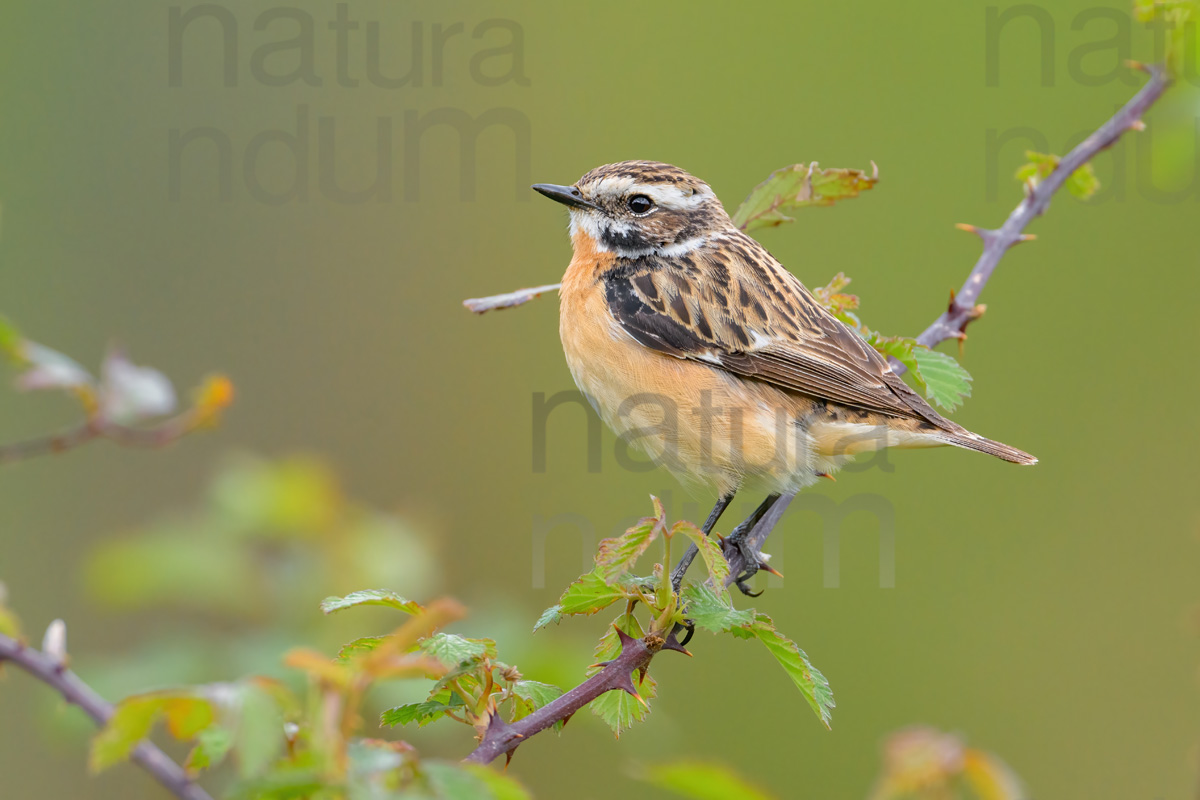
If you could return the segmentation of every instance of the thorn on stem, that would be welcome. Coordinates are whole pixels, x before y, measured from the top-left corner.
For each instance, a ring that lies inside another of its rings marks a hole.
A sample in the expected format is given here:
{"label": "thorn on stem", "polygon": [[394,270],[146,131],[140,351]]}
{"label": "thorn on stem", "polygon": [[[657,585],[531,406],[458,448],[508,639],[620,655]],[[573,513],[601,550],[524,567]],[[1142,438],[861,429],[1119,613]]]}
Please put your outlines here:
{"label": "thorn on stem", "polygon": [[613,688],[622,690],[631,695],[637,697],[638,695],[632,681],[631,673],[627,674],[622,674],[614,679]]}
{"label": "thorn on stem", "polygon": [[1130,129],[1136,132],[1141,132],[1145,130],[1146,126],[1143,120],[1139,119],[1135,119],[1130,125]]}
{"label": "thorn on stem", "polygon": [[615,624],[613,626],[619,637],[622,651],[624,651],[626,647],[636,642],[637,640],[630,636]]}
{"label": "thorn on stem", "polygon": [[997,231],[965,223],[958,223],[955,227],[960,230],[975,234],[987,244],[996,237]]}
{"label": "thorn on stem", "polygon": [[[690,657],[693,655],[684,646],[684,644],[679,642],[676,634],[678,627],[670,632],[666,638],[662,647],[665,650],[671,650],[682,653]],[[689,641],[695,630],[694,624],[686,625],[678,626],[688,631],[685,641]]]}

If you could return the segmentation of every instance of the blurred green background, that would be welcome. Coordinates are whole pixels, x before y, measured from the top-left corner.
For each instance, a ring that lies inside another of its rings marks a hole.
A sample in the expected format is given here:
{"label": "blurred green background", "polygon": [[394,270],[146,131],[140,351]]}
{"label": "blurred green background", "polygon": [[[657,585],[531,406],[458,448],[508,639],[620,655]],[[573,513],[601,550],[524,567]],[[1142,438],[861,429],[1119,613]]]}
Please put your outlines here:
{"label": "blurred green background", "polygon": [[[93,365],[114,338],[186,388],[214,369],[233,377],[239,397],[221,429],[156,453],[107,445],[5,468],[0,476],[0,575],[31,630],[65,617],[75,666],[84,676],[164,635],[209,657],[180,658],[116,693],[158,682],[236,679],[247,664],[222,643],[261,638],[272,650],[363,634],[363,620],[319,620],[319,599],[360,588],[364,572],[312,569],[290,584],[291,612],[238,621],[124,609],[95,588],[95,552],[131,532],[199,505],[229,452],[307,453],[326,462],[351,497],[395,515],[404,536],[427,535],[435,566],[414,570],[415,548],[379,549],[371,579],[412,596],[456,595],[475,611],[462,630],[492,636],[532,678],[581,676],[604,619],[573,620],[532,637],[533,619],[583,567],[581,551],[648,510],[647,493],[664,495],[671,515],[702,516],[712,498],[687,496],[666,474],[622,471],[606,431],[600,474],[587,471],[584,413],[567,407],[550,418],[546,472],[533,471],[532,396],[573,389],[558,343],[556,300],[474,318],[460,300],[558,280],[570,256],[563,211],[526,190],[530,181],[569,183],[595,165],[634,157],[674,162],[709,181],[731,210],[770,170],[798,161],[881,170],[876,190],[759,238],[809,286],[841,270],[852,276],[867,322],[886,333],[919,333],[977,258],[978,241],[952,228],[957,221],[997,226],[1021,196],[1013,175],[1027,147],[1063,153],[1135,91],[1119,60],[1153,58],[1151,35],[1128,18],[1125,1],[1037,3],[1052,30],[1025,16],[989,33],[988,16],[1007,7],[975,2],[804,4],[349,2],[346,65],[358,86],[340,85],[335,3],[221,4],[237,23],[236,86],[224,86],[221,33],[212,18],[195,21],[183,36],[181,86],[170,85],[169,2],[60,5],[12,0],[0,8],[0,308],[33,337]],[[1196,90],[1184,85],[1148,116],[1148,129],[1097,160],[1103,191],[1088,205],[1064,195],[1032,229],[1040,240],[1009,253],[985,295],[987,318],[973,326],[963,361],[976,381],[957,422],[1039,455],[1042,464],[1026,470],[956,450],[904,453],[815,490],[842,503],[863,494],[884,497],[895,511],[896,588],[879,588],[877,521],[861,513],[842,525],[839,588],[825,588],[819,519],[796,510],[775,535],[786,579],[758,601],[829,676],[839,705],[827,732],[760,649],[700,636],[693,660],[665,656],[653,665],[661,687],[652,718],[617,741],[593,718],[521,748],[511,770],[543,798],[654,795],[629,777],[632,764],[680,754],[728,761],[785,797],[863,797],[871,786],[885,735],[913,722],[955,731],[1005,759],[1038,797],[1186,798],[1195,794],[1200,703],[1194,609],[1200,600],[1195,401],[1200,385],[1190,330],[1197,290]],[[6,798],[159,798],[160,789],[132,766],[87,778],[84,725],[70,725],[43,687],[12,673],[0,684],[0,768]],[[0,392],[0,441],[56,429],[75,418],[69,399]],[[284,75],[297,67],[296,52],[265,53],[298,29],[284,18],[255,29],[263,11],[300,7],[313,19],[312,69],[322,84],[267,85],[254,67]],[[253,137],[272,128],[296,133],[298,107],[307,127],[307,196],[269,205],[251,191],[286,192],[297,170],[284,146],[265,144],[248,182],[242,164]],[[479,134],[475,167],[464,167],[456,132],[443,124],[418,137],[410,120],[439,109],[502,120]],[[172,197],[170,134],[211,127],[231,142],[231,195],[219,196],[216,148],[203,142],[186,146]],[[343,191],[377,180],[379,118],[391,121],[391,195],[349,204],[320,181],[332,173]],[[421,45],[422,79],[386,89],[367,80],[369,22],[377,24],[382,72],[403,76]],[[466,730],[437,733],[400,733],[430,753],[457,758],[471,747]],[[546,538],[544,579],[535,569],[539,519],[580,514],[592,532],[559,526]],[[320,146],[320,117],[336,133],[334,168]],[[1045,138],[988,145],[1018,127]]]}

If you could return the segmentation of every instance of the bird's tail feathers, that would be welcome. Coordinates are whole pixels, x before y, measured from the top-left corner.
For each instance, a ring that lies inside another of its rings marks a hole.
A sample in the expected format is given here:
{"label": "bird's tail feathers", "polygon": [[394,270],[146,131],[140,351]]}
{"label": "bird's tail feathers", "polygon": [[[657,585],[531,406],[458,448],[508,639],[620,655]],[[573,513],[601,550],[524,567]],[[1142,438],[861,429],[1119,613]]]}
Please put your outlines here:
{"label": "bird's tail feathers", "polygon": [[1009,462],[1024,465],[1032,465],[1038,463],[1037,458],[1025,452],[997,441],[991,440],[965,430],[952,432],[947,432],[940,438],[948,444],[985,453],[1002,459]]}

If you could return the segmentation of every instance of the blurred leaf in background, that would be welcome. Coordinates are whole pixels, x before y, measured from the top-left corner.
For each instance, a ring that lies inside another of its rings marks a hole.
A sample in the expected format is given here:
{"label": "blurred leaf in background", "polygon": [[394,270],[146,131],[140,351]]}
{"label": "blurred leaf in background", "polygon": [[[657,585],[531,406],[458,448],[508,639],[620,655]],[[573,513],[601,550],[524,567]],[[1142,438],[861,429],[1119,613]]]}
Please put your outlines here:
{"label": "blurred leaf in background", "polygon": [[[314,457],[292,456],[270,461],[244,454],[228,459],[216,474],[198,507],[171,515],[95,547],[85,565],[86,590],[100,605],[119,612],[143,612],[149,616],[144,642],[96,664],[89,659],[89,674],[96,683],[118,695],[149,685],[204,682],[235,675],[278,671],[278,655],[298,643],[330,648],[344,641],[344,625],[330,625],[312,611],[323,598],[364,586],[401,585],[409,595],[429,595],[442,579],[427,542],[402,516],[373,509],[347,498],[329,467]],[[161,610],[172,613],[170,625],[156,616]]]}
{"label": "blurred leaf in background", "polygon": [[1001,761],[990,753],[967,747],[959,736],[945,733],[926,727],[913,727],[895,733],[885,742],[883,771],[870,796],[870,800],[1027,800],[1028,796],[1016,775]]}
{"label": "blurred leaf in background", "polygon": [[771,800],[774,796],[761,789],[729,767],[719,764],[697,760],[677,760],[642,767],[634,771],[635,776],[657,788],[667,790],[677,795],[694,800],[722,800],[735,797],[741,800]]}

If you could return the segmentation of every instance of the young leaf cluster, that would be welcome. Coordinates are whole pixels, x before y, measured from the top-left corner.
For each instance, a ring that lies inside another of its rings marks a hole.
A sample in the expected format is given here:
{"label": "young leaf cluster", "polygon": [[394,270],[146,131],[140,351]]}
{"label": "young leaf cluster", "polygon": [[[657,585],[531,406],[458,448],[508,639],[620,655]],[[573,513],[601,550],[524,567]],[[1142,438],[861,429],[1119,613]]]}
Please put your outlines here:
{"label": "young leaf cluster", "polygon": [[465,613],[453,600],[438,600],[425,607],[389,591],[371,590],[327,599],[321,606],[327,614],[361,606],[384,606],[404,614],[408,619],[387,635],[359,638],[342,647],[336,659],[306,647],[290,651],[283,662],[307,676],[310,689],[303,702],[284,683],[256,677],[239,682],[153,692],[126,697],[93,742],[90,763],[97,772],[129,758],[135,746],[161,723],[171,737],[191,745],[184,767],[193,777],[232,761],[238,776],[229,797],[271,800],[300,797],[329,800],[369,797],[381,800],[448,800],[529,798],[517,781],[478,766],[422,759],[407,742],[360,737],[363,701],[372,687],[389,680],[423,678],[432,682],[427,700],[384,711],[383,725],[425,725],[445,716],[477,727],[486,724],[487,715],[506,703],[515,719],[532,712],[562,693],[555,686],[523,679],[515,668],[498,661],[495,641],[467,638],[441,629]]}
{"label": "young leaf cluster", "polygon": [[[1060,156],[1032,151],[1026,151],[1027,162],[1017,169],[1016,178],[1023,183],[1028,184],[1031,188],[1035,187],[1059,166]],[[1066,189],[1074,196],[1082,200],[1088,200],[1100,189],[1100,183],[1091,162],[1087,162],[1074,171],[1068,178],[1065,184]]]}
{"label": "young leaf cluster", "polygon": [[[736,609],[726,585],[730,567],[714,537],[707,537],[694,524],[681,520],[669,526],[660,501],[652,497],[654,515],[644,518],[620,536],[600,542],[595,568],[568,586],[557,605],[544,612],[535,629],[567,617],[594,614],[622,601],[626,604],[595,647],[596,662],[587,674],[594,675],[622,651],[618,630],[635,639],[651,636],[664,637],[679,625],[761,642],[804,696],[825,725],[829,725],[834,701],[825,677],[812,666],[803,650],[776,629],[770,618],[751,609]],[[646,669],[632,676],[635,693],[607,692],[591,703],[591,710],[608,724],[616,736],[647,716],[658,687]],[[666,566],[670,564],[674,542],[696,544],[706,572],[699,581],[685,581],[678,596],[672,590]],[[649,578],[635,575],[637,561],[656,539],[662,541],[662,562],[656,563]],[[645,609],[640,620],[637,612],[639,604]]]}

